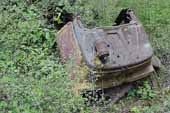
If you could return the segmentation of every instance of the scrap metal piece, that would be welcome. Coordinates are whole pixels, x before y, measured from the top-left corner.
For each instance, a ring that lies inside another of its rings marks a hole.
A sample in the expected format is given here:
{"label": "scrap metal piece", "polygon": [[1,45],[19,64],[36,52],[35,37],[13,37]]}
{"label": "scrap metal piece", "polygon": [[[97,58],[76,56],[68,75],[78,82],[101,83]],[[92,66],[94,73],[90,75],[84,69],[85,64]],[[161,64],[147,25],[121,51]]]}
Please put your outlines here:
{"label": "scrap metal piece", "polygon": [[[75,65],[77,65],[83,69],[85,64],[89,72],[94,74],[89,75],[86,73],[80,78],[80,82],[75,86],[76,91],[80,91],[86,89],[90,90],[95,88],[96,89],[110,88],[117,87],[123,84],[132,82],[143,78],[148,76],[154,71],[152,59],[153,55],[153,50],[149,41],[148,36],[145,31],[142,25],[135,15],[133,11],[129,9],[122,10],[121,12],[116,20],[116,25],[112,26],[99,27],[91,29],[87,29],[82,24],[79,16],[74,19],[74,21],[68,23],[58,32],[58,36],[57,41],[60,52],[61,58],[65,61],[69,61],[71,58]],[[95,84],[92,89],[89,84]],[[94,77],[97,80],[89,80]],[[73,78],[77,77],[74,73]],[[97,62],[102,62],[98,64]],[[98,60],[99,57],[99,61]]]}
{"label": "scrap metal piece", "polygon": [[162,64],[161,63],[161,62],[158,57],[154,55],[152,58],[152,64],[153,66],[156,70],[160,68]]}

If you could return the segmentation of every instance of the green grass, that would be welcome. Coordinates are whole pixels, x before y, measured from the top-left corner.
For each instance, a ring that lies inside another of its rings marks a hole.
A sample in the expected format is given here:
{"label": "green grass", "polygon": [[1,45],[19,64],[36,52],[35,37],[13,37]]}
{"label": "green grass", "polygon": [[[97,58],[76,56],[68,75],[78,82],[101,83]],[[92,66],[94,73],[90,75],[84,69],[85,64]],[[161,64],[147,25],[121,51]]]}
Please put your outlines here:
{"label": "green grass", "polygon": [[[159,73],[153,75],[160,83],[160,90],[156,89],[150,89],[147,83],[140,89],[136,89],[132,91],[134,95],[123,99],[116,104],[112,105],[112,104],[98,109],[102,112],[109,112],[121,113],[124,111],[128,112],[129,111],[136,113],[142,112],[147,113],[158,113],[165,112],[170,110],[170,105],[169,98],[170,92],[168,88],[166,88],[170,83],[170,71],[169,73],[170,66],[168,62],[170,53],[170,39],[169,41],[170,34],[169,30],[170,26],[170,1],[164,0],[79,0],[72,6],[65,0],[53,0],[49,1],[45,0],[32,0],[32,2],[26,2],[23,0],[1,0],[0,3],[0,112],[5,113],[74,113],[79,112],[84,113],[88,113],[89,108],[84,105],[81,97],[74,95],[71,90],[71,83],[67,76],[66,66],[60,63],[58,54],[52,47],[55,38],[56,30],[51,26],[46,24],[46,20],[42,17],[48,7],[57,4],[62,3],[66,4],[65,9],[74,13],[79,12],[84,23],[89,27],[108,25],[112,25],[113,22],[116,16],[122,8],[129,7],[133,9],[140,19],[144,26],[146,31],[149,35],[155,54],[163,61],[164,65]],[[148,94],[142,93],[140,92],[145,92],[151,94],[156,91],[156,96],[148,99]],[[142,95],[145,99],[136,97],[135,93]]]}

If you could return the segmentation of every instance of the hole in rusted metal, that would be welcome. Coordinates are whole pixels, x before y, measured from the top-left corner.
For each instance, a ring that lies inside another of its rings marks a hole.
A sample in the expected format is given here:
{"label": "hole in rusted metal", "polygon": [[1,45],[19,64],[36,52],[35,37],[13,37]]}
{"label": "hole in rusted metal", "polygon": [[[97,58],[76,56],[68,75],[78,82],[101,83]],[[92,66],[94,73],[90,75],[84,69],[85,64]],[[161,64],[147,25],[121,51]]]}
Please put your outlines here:
{"label": "hole in rusted metal", "polygon": [[131,10],[129,9],[123,9],[118,16],[115,21],[115,25],[125,24],[130,23],[130,22],[132,19],[129,13]]}

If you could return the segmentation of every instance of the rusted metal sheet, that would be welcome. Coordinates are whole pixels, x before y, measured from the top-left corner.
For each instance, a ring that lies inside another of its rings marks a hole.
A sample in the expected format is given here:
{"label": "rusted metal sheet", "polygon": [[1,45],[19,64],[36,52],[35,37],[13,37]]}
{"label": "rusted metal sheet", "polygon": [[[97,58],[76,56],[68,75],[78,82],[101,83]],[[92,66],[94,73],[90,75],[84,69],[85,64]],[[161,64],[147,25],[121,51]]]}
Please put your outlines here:
{"label": "rusted metal sheet", "polygon": [[74,37],[73,25],[72,22],[70,22],[64,26],[58,33],[57,36],[58,36],[57,39],[57,44],[60,51],[60,54],[63,62],[69,61],[70,60],[74,60],[72,61],[79,65],[80,64],[82,59],[80,58],[82,58],[80,54],[80,49],[77,42]]}
{"label": "rusted metal sheet", "polygon": [[[87,64],[90,67],[100,69],[115,69],[124,67],[128,67],[134,65],[136,65],[152,57],[153,53],[152,48],[149,42],[148,37],[144,30],[142,25],[138,22],[134,21],[132,21],[132,23],[116,26],[106,27],[95,28],[90,30],[84,30],[86,29],[81,26],[81,21],[76,19],[73,23],[74,25],[74,31],[80,47],[82,55],[83,55],[83,59]],[[95,46],[95,42],[98,40],[103,40],[103,43],[106,43],[105,51],[107,48],[109,51],[109,57],[107,62],[103,65],[99,65],[95,64],[94,60],[96,59],[97,52]]]}
{"label": "rusted metal sheet", "polygon": [[80,79],[81,81],[74,87],[77,87],[76,90],[81,90],[91,88],[87,86],[93,82],[95,82],[95,89],[102,88],[108,88],[121,85],[127,83],[135,81],[143,78],[147,76],[154,71],[153,65],[151,60],[153,55],[153,51],[148,39],[148,36],[139,20],[137,18],[132,10],[126,9],[127,10],[122,10],[115,22],[116,24],[112,26],[101,27],[90,29],[85,28],[81,22],[80,17],[76,17],[73,22],[70,22],[63,27],[58,33],[58,37],[57,41],[61,56],[64,61],[67,61],[71,59],[76,63],[74,64],[83,68],[85,67],[81,65],[84,64],[88,72]]}

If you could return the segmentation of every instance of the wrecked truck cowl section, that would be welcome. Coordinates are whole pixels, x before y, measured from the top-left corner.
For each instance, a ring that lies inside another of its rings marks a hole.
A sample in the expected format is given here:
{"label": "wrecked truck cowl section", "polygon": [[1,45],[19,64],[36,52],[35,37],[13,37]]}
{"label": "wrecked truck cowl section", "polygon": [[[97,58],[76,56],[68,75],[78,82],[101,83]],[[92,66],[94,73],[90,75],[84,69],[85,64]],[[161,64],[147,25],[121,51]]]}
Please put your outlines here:
{"label": "wrecked truck cowl section", "polygon": [[80,17],[76,17],[73,21],[66,24],[58,33],[58,37],[57,41],[60,52],[61,58],[65,61],[72,59],[75,65],[81,66],[85,65],[89,71],[89,72],[94,74],[87,74],[85,78],[80,78],[81,80],[79,84],[77,84],[78,89],[82,89],[86,87],[86,83],[91,83],[92,79],[96,78],[95,85],[96,88],[107,88],[120,85],[124,83],[132,82],[143,78],[147,76],[154,71],[151,61],[153,55],[153,51],[148,39],[148,36],[144,30],[143,26],[139,21],[134,14],[132,10],[124,10],[124,12],[121,12],[116,21],[115,20],[116,25],[112,26],[101,27],[90,29],[85,28],[81,22]]}

